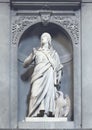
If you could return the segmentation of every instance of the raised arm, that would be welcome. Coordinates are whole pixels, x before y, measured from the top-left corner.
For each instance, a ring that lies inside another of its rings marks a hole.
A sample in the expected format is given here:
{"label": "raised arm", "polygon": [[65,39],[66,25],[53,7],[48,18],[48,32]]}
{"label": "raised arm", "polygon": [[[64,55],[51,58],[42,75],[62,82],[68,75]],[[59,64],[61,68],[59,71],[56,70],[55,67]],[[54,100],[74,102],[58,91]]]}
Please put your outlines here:
{"label": "raised arm", "polygon": [[34,60],[34,56],[32,52],[24,61],[23,66],[25,68],[29,66],[33,61]]}

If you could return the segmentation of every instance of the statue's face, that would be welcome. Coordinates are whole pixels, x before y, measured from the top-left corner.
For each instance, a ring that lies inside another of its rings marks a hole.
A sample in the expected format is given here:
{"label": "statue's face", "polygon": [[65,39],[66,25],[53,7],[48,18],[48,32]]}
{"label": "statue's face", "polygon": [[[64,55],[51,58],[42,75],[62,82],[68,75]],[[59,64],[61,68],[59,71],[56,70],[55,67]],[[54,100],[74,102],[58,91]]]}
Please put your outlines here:
{"label": "statue's face", "polygon": [[41,38],[41,45],[44,46],[48,46],[48,37],[44,36]]}
{"label": "statue's face", "polygon": [[50,46],[51,42],[51,37],[49,33],[43,33],[41,36],[41,47],[48,48],[49,49],[51,45]]}

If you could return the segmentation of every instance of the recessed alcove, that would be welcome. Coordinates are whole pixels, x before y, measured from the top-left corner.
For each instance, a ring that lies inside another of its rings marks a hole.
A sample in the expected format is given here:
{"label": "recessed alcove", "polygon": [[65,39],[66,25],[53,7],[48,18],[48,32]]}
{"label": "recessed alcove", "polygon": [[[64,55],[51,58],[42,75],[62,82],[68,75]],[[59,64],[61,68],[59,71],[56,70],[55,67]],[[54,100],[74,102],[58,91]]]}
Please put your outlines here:
{"label": "recessed alcove", "polygon": [[50,23],[46,26],[45,26],[41,23],[37,23],[37,24],[30,26],[23,34],[20,40],[18,47],[18,121],[22,121],[25,119],[27,112],[27,101],[30,89],[30,68],[26,69],[23,68],[23,62],[26,57],[32,52],[32,49],[40,46],[40,37],[43,32],[47,32],[51,34],[52,38],[52,43],[53,47],[58,53],[60,57],[61,62],[64,66],[63,71],[62,82],[61,80],[60,90],[64,92],[64,94],[65,94],[69,95],[71,102],[71,108],[69,118],[68,120],[71,121],[75,120],[74,119],[74,80],[73,75],[74,73],[73,68],[74,70],[73,63],[73,44],[71,39],[67,32],[64,29],[57,25],[52,23]]}

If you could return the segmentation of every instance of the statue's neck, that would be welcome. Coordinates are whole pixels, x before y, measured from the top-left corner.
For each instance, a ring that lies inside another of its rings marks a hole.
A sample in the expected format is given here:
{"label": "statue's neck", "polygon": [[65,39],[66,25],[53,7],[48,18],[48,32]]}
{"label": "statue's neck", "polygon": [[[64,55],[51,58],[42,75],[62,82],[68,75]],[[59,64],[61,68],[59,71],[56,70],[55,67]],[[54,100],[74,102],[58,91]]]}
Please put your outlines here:
{"label": "statue's neck", "polygon": [[49,51],[48,47],[41,47],[42,51],[43,50]]}

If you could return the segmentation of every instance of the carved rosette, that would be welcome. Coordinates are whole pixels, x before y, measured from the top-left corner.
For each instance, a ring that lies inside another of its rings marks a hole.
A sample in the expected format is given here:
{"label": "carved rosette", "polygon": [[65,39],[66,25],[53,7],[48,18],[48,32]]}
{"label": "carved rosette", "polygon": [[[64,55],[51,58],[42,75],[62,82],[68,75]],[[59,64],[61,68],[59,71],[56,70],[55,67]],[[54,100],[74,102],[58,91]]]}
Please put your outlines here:
{"label": "carved rosette", "polygon": [[31,26],[37,23],[41,22],[44,24],[42,25],[47,25],[47,23],[52,22],[50,23],[54,23],[62,27],[70,36],[73,41],[73,43],[78,44],[79,42],[79,27],[80,29],[79,25],[80,21],[79,23],[79,17],[75,15],[74,16],[72,15],[57,15],[49,13],[49,14],[45,12],[46,13],[38,13],[37,15],[33,14],[29,16],[30,15],[23,15],[19,16],[19,15],[14,17],[12,23],[12,43],[14,44],[18,43],[21,37],[21,36],[26,30],[27,29]]}

